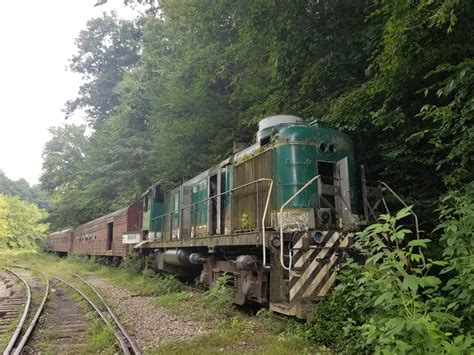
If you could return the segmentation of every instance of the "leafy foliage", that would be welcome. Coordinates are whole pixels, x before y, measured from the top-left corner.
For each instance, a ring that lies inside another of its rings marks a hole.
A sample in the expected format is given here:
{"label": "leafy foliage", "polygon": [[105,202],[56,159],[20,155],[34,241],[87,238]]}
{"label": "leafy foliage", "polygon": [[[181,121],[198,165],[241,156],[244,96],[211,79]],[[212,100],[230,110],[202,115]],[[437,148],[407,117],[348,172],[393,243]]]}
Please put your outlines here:
{"label": "leafy foliage", "polygon": [[[339,127],[353,132],[359,157],[369,165],[371,174],[388,180],[402,194],[410,197],[416,203],[421,200],[435,201],[445,190],[445,183],[456,188],[473,179],[472,169],[467,168],[473,158],[471,141],[473,133],[472,97],[473,83],[472,71],[473,39],[470,27],[473,17],[473,4],[469,1],[452,1],[434,0],[415,3],[410,1],[382,1],[377,9],[370,13],[367,19],[369,23],[377,22],[380,35],[372,51],[370,61],[366,69],[367,78],[363,84],[342,94],[333,104],[326,116],[328,120]],[[363,142],[374,141],[369,150]]]}
{"label": "leafy foliage", "polygon": [[86,126],[67,125],[60,127],[52,127],[49,131],[52,136],[51,140],[47,142],[43,151],[43,173],[40,179],[42,186],[46,191],[51,192],[67,187],[78,177],[84,174],[84,167],[85,151],[87,140],[85,133]]}
{"label": "leafy foliage", "polygon": [[474,224],[474,185],[470,184],[463,192],[452,192],[446,195],[441,201],[440,212],[441,222],[437,228],[442,234],[440,239],[444,246],[443,253],[443,257],[447,264],[440,273],[448,275],[448,279],[445,289],[448,293],[450,298],[457,301],[454,308],[460,316],[464,317],[466,328],[472,328],[474,320],[474,242],[473,238]]}
{"label": "leafy foliage", "polygon": [[[443,293],[442,281],[433,270],[441,266],[450,271],[451,259],[437,261],[425,258],[422,251],[428,247],[429,239],[411,239],[411,232],[398,223],[410,213],[409,207],[398,212],[396,216],[385,215],[381,216],[381,223],[369,226],[362,232],[358,234],[357,242],[366,255],[364,264],[359,264],[349,259],[339,277],[339,284],[331,297],[316,306],[316,321],[307,331],[307,336],[326,345],[333,346],[339,352],[412,353],[461,353],[473,348],[472,334],[465,334],[461,326],[462,318],[452,311],[459,307],[469,309],[464,300]],[[334,338],[333,334],[339,329],[343,330],[342,336]],[[473,272],[470,268],[460,267],[463,273]]]}
{"label": "leafy foliage", "polygon": [[46,217],[46,212],[39,209],[36,205],[22,201],[17,197],[8,196],[4,195],[0,195],[0,249],[34,249],[37,243],[44,235],[48,226],[40,222]]}
{"label": "leafy foliage", "polygon": [[217,310],[221,311],[224,314],[230,314],[233,308],[233,301],[232,290],[228,286],[228,277],[225,273],[217,278],[215,284],[207,291],[206,296],[210,306]]}

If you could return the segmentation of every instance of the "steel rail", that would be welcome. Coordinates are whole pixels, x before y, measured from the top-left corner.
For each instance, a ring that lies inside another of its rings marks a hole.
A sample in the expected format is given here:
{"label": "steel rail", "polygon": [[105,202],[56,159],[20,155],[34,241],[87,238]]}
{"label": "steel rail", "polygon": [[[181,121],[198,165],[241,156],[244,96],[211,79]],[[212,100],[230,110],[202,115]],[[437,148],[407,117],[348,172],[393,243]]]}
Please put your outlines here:
{"label": "steel rail", "polygon": [[123,325],[121,323],[118,318],[115,314],[110,308],[105,301],[101,294],[87,281],[79,275],[75,274],[73,275],[77,277],[93,291],[101,301],[115,322],[118,327],[132,347],[133,351],[136,355],[140,355],[141,351],[137,345]]}
{"label": "steel rail", "polygon": [[121,347],[125,355],[130,355],[130,352],[127,345],[124,340],[116,330],[110,323],[100,309],[93,303],[91,299],[80,290],[76,287],[70,283],[58,277],[53,278],[63,283],[74,290],[82,296],[91,306],[99,315],[104,322],[113,332]]}
{"label": "steel rail", "polygon": [[[49,294],[49,279],[45,273],[41,272],[41,273],[44,278],[46,282],[46,286],[42,301],[39,306],[32,320],[31,321],[29,326],[25,332],[20,342],[16,348],[13,354],[18,355],[22,353],[23,349],[27,342],[43,310]],[[26,267],[15,265],[11,265],[11,267],[21,268],[27,270],[34,271],[31,269]]]}
{"label": "steel rail", "polygon": [[7,268],[3,268],[6,270],[17,277],[17,278],[23,282],[26,288],[27,292],[27,300],[25,304],[24,312],[8,344],[3,353],[3,355],[9,355],[11,352],[15,344],[27,317],[31,303],[31,290],[28,284],[25,279],[24,279],[19,275],[15,272]]}

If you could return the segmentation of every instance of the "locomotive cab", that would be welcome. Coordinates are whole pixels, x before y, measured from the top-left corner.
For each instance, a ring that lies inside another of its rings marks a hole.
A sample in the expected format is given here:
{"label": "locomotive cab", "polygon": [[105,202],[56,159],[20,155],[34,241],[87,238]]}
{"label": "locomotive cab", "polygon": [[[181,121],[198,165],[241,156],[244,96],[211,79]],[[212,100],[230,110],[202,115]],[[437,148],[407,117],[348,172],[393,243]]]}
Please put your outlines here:
{"label": "locomotive cab", "polygon": [[159,182],[150,187],[142,196],[143,207],[142,228],[142,237],[143,241],[154,241],[157,237],[162,229],[162,221],[157,218],[159,216],[163,214],[164,209],[164,205],[165,199],[163,190]]}

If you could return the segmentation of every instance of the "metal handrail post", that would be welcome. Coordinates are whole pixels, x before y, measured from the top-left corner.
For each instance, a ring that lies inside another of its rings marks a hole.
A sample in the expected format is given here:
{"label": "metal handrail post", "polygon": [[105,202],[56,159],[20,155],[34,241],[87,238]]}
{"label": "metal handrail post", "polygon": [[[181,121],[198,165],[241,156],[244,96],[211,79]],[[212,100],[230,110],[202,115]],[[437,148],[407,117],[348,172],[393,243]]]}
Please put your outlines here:
{"label": "metal handrail post", "polygon": [[[405,208],[409,207],[401,198],[401,197],[392,190],[385,182],[381,181],[378,182],[381,184],[391,192],[399,201]],[[415,214],[413,210],[410,210],[410,212],[413,216],[414,217],[416,232],[416,236],[418,240],[419,238],[419,229],[418,218],[416,214]]]}
{"label": "metal handrail post", "polygon": [[[385,182],[381,181],[378,182],[381,184],[389,190],[406,208],[410,207],[401,199],[401,197],[392,190]],[[419,239],[419,227],[418,218],[414,211],[410,208],[410,213],[413,215],[415,223],[416,233],[416,238]],[[423,267],[425,267],[426,263],[424,255],[421,249],[421,247],[417,247],[420,254]]]}
{"label": "metal handrail post", "polygon": [[263,266],[264,268],[268,268],[270,267],[266,265],[266,246],[265,225],[265,221],[268,208],[272,191],[273,184],[273,180],[271,179],[266,179],[264,180],[270,181],[270,185],[268,193],[264,211],[262,219],[262,225],[261,223],[262,229],[262,242],[263,262]]}
{"label": "metal handrail post", "polygon": [[256,221],[256,229],[258,232],[259,226],[259,191],[259,181],[257,181],[256,186]]}
{"label": "metal handrail post", "polygon": [[321,176],[322,175],[317,175],[311,179],[299,190],[289,199],[281,206],[280,211],[279,219],[280,227],[280,262],[282,266],[285,270],[291,271],[292,257],[290,249],[289,252],[289,266],[285,267],[283,254],[284,250],[283,229],[283,217],[282,213],[284,208],[297,196],[311,184],[316,180],[320,178]]}

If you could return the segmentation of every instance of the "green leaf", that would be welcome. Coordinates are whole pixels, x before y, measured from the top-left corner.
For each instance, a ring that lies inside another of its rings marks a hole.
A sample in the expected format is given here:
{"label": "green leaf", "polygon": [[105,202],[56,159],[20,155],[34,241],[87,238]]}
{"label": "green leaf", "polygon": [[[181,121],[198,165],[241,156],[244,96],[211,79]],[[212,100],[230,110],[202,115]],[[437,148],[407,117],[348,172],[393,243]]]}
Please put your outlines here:
{"label": "green leaf", "polygon": [[440,280],[440,279],[434,276],[426,276],[421,278],[420,277],[419,282],[420,286],[425,287],[435,287],[439,285],[441,281]]}
{"label": "green leaf", "polygon": [[399,220],[404,218],[411,214],[412,214],[412,207],[414,206],[410,206],[406,207],[397,212],[397,213],[395,217],[396,220]]}
{"label": "green leaf", "polygon": [[428,243],[432,241],[429,239],[420,239],[418,240],[413,240],[408,243],[408,246],[413,247],[417,247],[415,246],[426,248],[427,244]]}
{"label": "green leaf", "polygon": [[374,305],[377,306],[382,303],[384,303],[392,300],[393,298],[393,293],[389,292],[385,292],[387,293],[384,293],[375,299]]}
{"label": "green leaf", "polygon": [[415,291],[419,290],[418,289],[419,283],[419,278],[413,275],[406,275],[403,281],[403,285],[405,289],[409,289]]}

